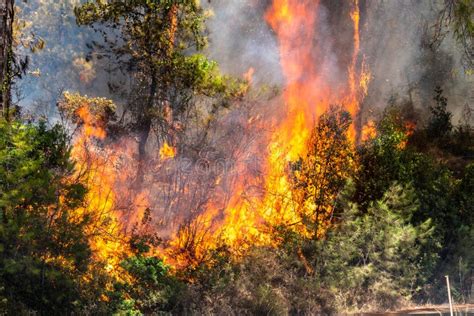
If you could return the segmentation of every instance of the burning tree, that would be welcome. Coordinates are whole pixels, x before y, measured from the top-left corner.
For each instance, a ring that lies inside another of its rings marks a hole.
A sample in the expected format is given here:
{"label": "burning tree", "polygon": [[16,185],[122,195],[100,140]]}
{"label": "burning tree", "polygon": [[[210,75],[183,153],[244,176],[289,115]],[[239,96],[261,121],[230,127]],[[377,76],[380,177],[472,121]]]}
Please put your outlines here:
{"label": "burning tree", "polygon": [[320,117],[319,121],[312,133],[309,143],[309,150],[305,157],[291,164],[293,175],[293,185],[296,198],[300,207],[299,213],[311,236],[318,238],[322,236],[333,220],[336,198],[353,172],[355,167],[353,146],[348,137],[348,133],[351,122],[349,113],[337,108],[333,108]]}
{"label": "burning tree", "polygon": [[[197,1],[170,1],[160,2],[144,1],[116,1],[110,2],[96,1],[85,4],[75,10],[78,22],[83,25],[94,25],[98,23],[120,30],[116,40],[110,39],[111,33],[104,32],[105,45],[100,47],[104,49],[110,43],[111,57],[117,64],[117,68],[130,77],[133,86],[129,92],[129,101],[123,114],[130,119],[126,126],[137,134],[139,159],[137,183],[142,184],[147,143],[151,132],[156,129],[159,143],[167,139],[173,143],[173,138],[182,132],[192,116],[197,96],[215,98],[210,102],[212,111],[225,103],[228,97],[238,95],[241,87],[238,83],[220,75],[216,63],[210,61],[203,55],[197,53],[189,54],[190,51],[200,52],[206,44],[204,19],[207,17]],[[117,87],[116,83],[111,83],[110,87]]]}

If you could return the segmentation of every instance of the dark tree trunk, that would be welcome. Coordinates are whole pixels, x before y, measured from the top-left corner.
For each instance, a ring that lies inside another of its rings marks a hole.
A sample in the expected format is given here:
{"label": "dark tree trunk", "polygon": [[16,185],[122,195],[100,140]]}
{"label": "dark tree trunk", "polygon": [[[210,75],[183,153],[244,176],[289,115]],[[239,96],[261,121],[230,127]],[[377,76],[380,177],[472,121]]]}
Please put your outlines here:
{"label": "dark tree trunk", "polygon": [[0,99],[2,115],[7,119],[10,117],[11,90],[10,92],[12,76],[11,69],[13,59],[13,49],[12,51],[13,33],[14,7],[14,0],[0,0],[0,80],[1,84],[0,91]]}
{"label": "dark tree trunk", "polygon": [[[138,154],[139,157],[137,174],[136,185],[138,188],[143,182],[146,159],[146,145],[151,131],[152,123],[152,112],[158,90],[158,77],[157,70],[152,61],[151,70],[151,79],[148,99],[142,116],[142,120],[139,124],[138,137],[139,135]],[[166,52],[171,59],[174,47],[175,36],[177,25],[177,13],[178,7],[174,4],[170,9],[168,15],[169,31],[168,29],[169,44],[167,52]]]}
{"label": "dark tree trunk", "polygon": [[142,184],[144,175],[144,171],[146,159],[146,146],[151,129],[152,123],[151,112],[155,101],[155,97],[157,92],[158,84],[157,80],[156,75],[153,70],[153,73],[149,89],[150,89],[148,99],[144,110],[142,122],[139,122],[139,131],[138,135],[139,139],[138,148],[138,166],[136,184],[138,186]]}

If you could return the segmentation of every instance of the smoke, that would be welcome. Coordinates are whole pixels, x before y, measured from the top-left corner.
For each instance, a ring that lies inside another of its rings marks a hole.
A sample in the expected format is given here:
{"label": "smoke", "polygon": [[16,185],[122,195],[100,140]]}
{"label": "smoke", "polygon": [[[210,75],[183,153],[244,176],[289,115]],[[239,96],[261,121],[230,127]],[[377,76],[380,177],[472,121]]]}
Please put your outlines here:
{"label": "smoke", "polygon": [[[449,34],[436,52],[428,47],[430,29],[442,4],[443,0],[431,1],[373,1],[361,0],[359,4],[361,9],[361,52],[370,68],[372,76],[369,94],[364,104],[364,110],[371,111],[383,109],[392,98],[409,99],[416,108],[426,109],[432,98],[434,86],[442,86],[448,99],[450,110],[454,112],[456,121],[465,104],[471,102],[472,79],[461,65],[462,49]],[[32,54],[25,50],[20,53],[30,55],[30,73],[18,85],[21,91],[21,105],[27,110],[49,117],[57,115],[55,105],[63,90],[79,91],[87,95],[112,97],[106,84],[108,75],[104,66],[95,58],[85,60],[88,50],[86,44],[99,39],[99,35],[87,27],[78,27],[75,22],[73,7],[80,4],[80,0],[55,1],[51,0],[18,2],[20,10],[17,16],[28,23],[23,32],[39,36],[45,40],[46,46],[44,50]],[[266,0],[216,1],[203,1],[203,6],[213,13],[208,22],[209,32],[209,56],[219,62],[221,69],[226,73],[241,77],[250,67],[254,69],[253,82],[257,85],[281,86],[284,81],[280,68],[278,44],[273,32],[263,17],[271,1]],[[332,73],[325,78],[333,78],[332,84],[337,85],[346,70],[352,47],[349,12],[350,2],[323,0],[318,25],[320,38],[316,39],[325,60],[314,60],[322,68]]]}
{"label": "smoke", "polygon": [[23,78],[17,81],[17,86],[19,91],[18,100],[24,114],[44,117],[53,122],[58,119],[56,104],[61,98],[64,91],[76,91],[86,95],[114,98],[109,92],[107,83],[111,76],[107,72],[107,67],[96,58],[91,58],[88,54],[91,41],[101,41],[101,35],[95,32],[90,27],[78,27],[73,10],[75,6],[80,5],[85,0],[67,0],[63,1],[49,0],[41,0],[37,1],[17,1],[18,10],[16,17],[21,27],[20,41],[23,43],[34,38],[43,40],[46,46],[42,49],[32,52],[22,45],[17,46],[18,54],[28,57],[30,61],[29,70]]}
{"label": "smoke", "polygon": [[455,123],[460,115],[460,111],[469,99],[470,79],[460,62],[462,57],[461,49],[452,36],[448,36],[442,44],[436,51],[429,47],[434,23],[444,1],[367,1],[366,22],[363,32],[363,52],[370,65],[373,79],[365,105],[373,109],[381,109],[386,106],[390,99],[394,102],[410,102],[416,109],[425,110],[432,104],[433,92],[436,86],[442,87],[445,94],[448,98],[450,110],[454,113]]}
{"label": "smoke", "polygon": [[208,22],[209,32],[209,54],[211,58],[217,60],[224,72],[240,77],[250,68],[255,69],[254,78],[255,84],[281,85],[283,81],[279,61],[278,44],[270,28],[263,18],[264,13],[269,1],[247,0],[238,1],[224,0],[210,2],[204,1],[204,7],[214,13]]}
{"label": "smoke", "polygon": [[[361,56],[369,66],[372,78],[368,96],[363,105],[363,116],[369,116],[382,111],[389,102],[409,102],[416,108],[424,112],[431,105],[435,86],[441,86],[448,98],[449,108],[454,113],[454,124],[459,118],[466,103],[472,106],[472,80],[461,63],[462,49],[449,33],[438,50],[434,50],[429,47],[430,36],[435,19],[444,1],[385,1],[381,0],[373,1],[361,0],[359,4],[361,11]],[[211,1],[207,6],[215,13],[208,23],[210,30],[210,56],[218,61],[224,71],[236,75],[241,75],[250,67],[255,69],[256,84],[274,84],[281,85],[283,81],[279,60],[278,44],[271,29],[262,18],[271,1],[244,0],[240,1]],[[332,81],[331,85],[337,85],[345,75],[352,48],[352,28],[349,16],[350,1],[335,1],[323,0],[319,19],[317,45],[323,53],[323,59],[314,59],[318,67],[327,72],[324,77]]]}

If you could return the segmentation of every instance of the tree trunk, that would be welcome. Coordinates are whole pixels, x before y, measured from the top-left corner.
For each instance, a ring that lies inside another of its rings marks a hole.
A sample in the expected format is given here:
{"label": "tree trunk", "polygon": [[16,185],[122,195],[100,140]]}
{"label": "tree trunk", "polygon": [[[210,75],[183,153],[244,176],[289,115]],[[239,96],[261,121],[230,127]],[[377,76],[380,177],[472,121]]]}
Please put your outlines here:
{"label": "tree trunk", "polygon": [[143,120],[140,124],[139,130],[138,159],[138,166],[136,184],[138,187],[142,184],[144,176],[144,171],[146,159],[146,146],[151,129],[152,123],[151,112],[155,99],[158,84],[156,75],[154,71],[153,72],[152,77],[149,89],[149,94],[148,99],[146,105],[145,112],[143,116]]}
{"label": "tree trunk", "polygon": [[[137,187],[143,183],[145,163],[146,161],[146,145],[151,131],[152,121],[152,111],[158,90],[158,86],[157,69],[151,60],[151,82],[149,88],[149,94],[145,110],[143,114],[143,119],[140,123],[139,132],[138,154],[139,158],[136,182]],[[171,58],[173,52],[175,37],[177,26],[177,19],[178,7],[175,3],[171,8],[168,14],[168,19],[169,25],[168,32],[169,44],[167,52],[169,58]]]}
{"label": "tree trunk", "polygon": [[2,114],[2,116],[8,120],[10,115],[11,91],[10,92],[12,78],[11,67],[13,60],[13,50],[12,46],[13,38],[14,3],[14,0],[0,0],[0,80],[1,84],[0,91],[0,99]]}

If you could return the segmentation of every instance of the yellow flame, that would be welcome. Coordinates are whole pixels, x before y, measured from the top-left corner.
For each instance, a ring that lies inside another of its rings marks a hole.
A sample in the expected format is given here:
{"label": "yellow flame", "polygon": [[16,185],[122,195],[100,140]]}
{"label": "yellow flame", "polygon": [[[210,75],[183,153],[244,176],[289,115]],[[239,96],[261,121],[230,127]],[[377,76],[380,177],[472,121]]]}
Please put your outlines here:
{"label": "yellow flame", "polygon": [[120,263],[129,252],[127,237],[121,233],[121,221],[114,209],[115,194],[114,183],[116,173],[104,154],[98,151],[93,142],[93,138],[102,139],[106,138],[106,132],[95,119],[85,104],[75,112],[82,121],[81,131],[76,139],[71,154],[73,159],[78,162],[75,177],[80,177],[88,189],[84,206],[76,209],[76,218],[79,220],[85,216],[90,218],[90,224],[86,229],[95,260],[104,264],[106,272],[115,277],[124,277],[118,268]]}
{"label": "yellow flame", "polygon": [[[276,122],[272,121],[272,133],[262,139],[266,146],[266,152],[259,152],[263,161],[261,179],[245,171],[237,175],[231,192],[225,201],[209,201],[204,212],[193,219],[172,237],[168,247],[163,253],[167,262],[177,267],[197,264],[208,259],[209,251],[224,243],[237,255],[252,245],[277,245],[279,241],[274,239],[272,229],[277,226],[284,226],[304,236],[312,235],[302,220],[301,208],[308,210],[314,208],[310,201],[305,201],[303,206],[299,205],[298,198],[288,174],[288,164],[306,155],[315,121],[333,104],[341,104],[354,117],[359,110],[360,100],[366,95],[370,78],[370,73],[364,62],[360,66],[360,39],[359,32],[360,16],[358,0],[353,1],[350,16],[353,26],[353,48],[351,61],[347,69],[347,79],[336,88],[332,86],[317,62],[321,50],[314,46],[317,29],[319,0],[274,0],[265,15],[266,20],[275,32],[278,38],[281,66],[286,82],[283,94],[284,101],[282,118]],[[84,122],[83,138],[77,141],[78,161],[91,162],[98,165],[88,175],[90,179],[89,205],[111,214],[112,227],[125,226],[131,219],[122,217],[114,210],[118,197],[130,195],[126,187],[119,184],[128,182],[129,174],[119,172],[114,166],[122,154],[127,158],[134,155],[121,147],[106,147],[106,154],[87,149],[91,136],[103,140],[106,136],[105,130],[91,117],[89,111],[81,109],[78,114]],[[109,266],[113,271],[120,256],[114,252],[127,252],[123,245],[101,239],[94,242],[96,249],[109,262]],[[137,205],[133,211],[133,220],[140,220],[149,202],[146,192],[130,198]],[[176,157],[176,149],[165,141],[159,151],[161,161]],[[258,183],[261,187],[261,192],[254,196],[246,194],[248,181]],[[254,71],[251,67],[245,75],[250,83]],[[353,126],[350,131],[350,137],[354,141],[356,132]],[[87,146],[82,150],[82,143]],[[249,123],[255,124],[252,118]]]}
{"label": "yellow flame", "polygon": [[174,158],[176,155],[176,148],[172,146],[171,146],[165,141],[159,151],[160,157],[163,160]]}

